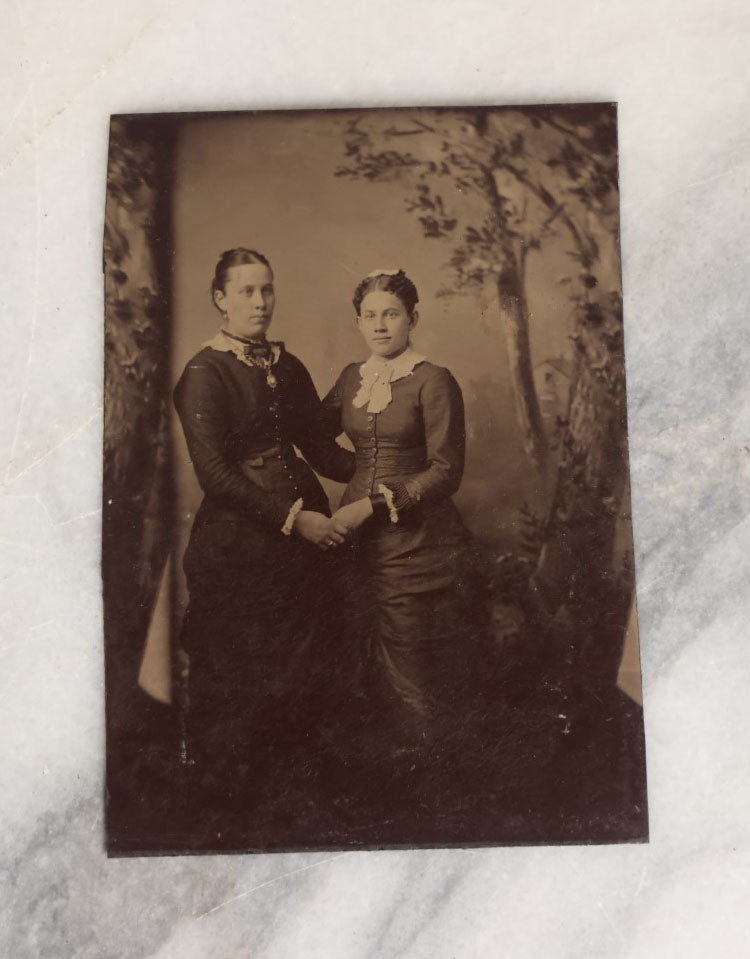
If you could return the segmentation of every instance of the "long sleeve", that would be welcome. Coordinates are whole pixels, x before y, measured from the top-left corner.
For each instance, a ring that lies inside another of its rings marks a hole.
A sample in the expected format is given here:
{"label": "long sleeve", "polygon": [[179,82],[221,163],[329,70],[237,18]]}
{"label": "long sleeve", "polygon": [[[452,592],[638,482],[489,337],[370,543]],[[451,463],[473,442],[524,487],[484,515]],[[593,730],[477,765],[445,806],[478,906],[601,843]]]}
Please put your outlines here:
{"label": "long sleeve", "polygon": [[231,416],[223,382],[216,370],[196,358],[188,365],[174,391],[174,402],[181,421],[191,459],[200,485],[204,493],[260,521],[267,527],[280,530],[286,519],[294,501],[281,493],[266,491],[248,479],[226,453],[226,443]]}
{"label": "long sleeve", "polygon": [[339,436],[343,431],[342,413],[343,395],[343,372],[326,395],[322,401],[323,417],[323,426],[328,435],[335,437]]}
{"label": "long sleeve", "polygon": [[406,509],[417,503],[427,504],[453,495],[459,488],[463,474],[465,458],[465,422],[463,398],[460,388],[451,373],[446,369],[437,367],[424,383],[419,394],[424,427],[427,468],[402,483],[389,484],[393,489],[397,508]]}
{"label": "long sleeve", "polygon": [[[346,484],[355,471],[355,458],[353,453],[338,444],[335,439],[342,431],[340,420],[340,395],[337,391],[338,384],[329,392],[325,402],[321,402],[308,371],[300,363],[297,383],[298,409],[305,412],[297,420],[298,425],[294,441],[312,467],[322,476]],[[335,407],[337,394],[339,406],[338,415]]]}

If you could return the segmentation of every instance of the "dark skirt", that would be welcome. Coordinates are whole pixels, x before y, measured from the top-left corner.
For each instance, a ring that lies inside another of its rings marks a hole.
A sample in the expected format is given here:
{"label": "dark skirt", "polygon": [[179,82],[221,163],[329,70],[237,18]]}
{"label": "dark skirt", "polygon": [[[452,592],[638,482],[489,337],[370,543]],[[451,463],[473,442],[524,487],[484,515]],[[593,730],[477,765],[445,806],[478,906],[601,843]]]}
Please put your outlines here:
{"label": "dark skirt", "polygon": [[268,762],[287,764],[292,756],[313,752],[333,705],[325,695],[325,678],[336,658],[341,602],[329,555],[295,536],[286,537],[247,522],[196,524],[184,560],[190,599],[182,630],[182,646],[190,660],[184,700],[185,732],[189,760],[201,771],[226,783],[246,774],[260,776]]}
{"label": "dark skirt", "polygon": [[446,728],[465,715],[477,691],[477,685],[487,654],[487,616],[483,582],[471,549],[471,540],[452,502],[447,499],[429,512],[416,511],[402,516],[399,523],[385,526],[371,523],[363,527],[362,534],[341,558],[346,561],[347,621],[361,652],[360,680],[370,705],[371,723],[375,736],[386,749],[410,749],[442,740]]}

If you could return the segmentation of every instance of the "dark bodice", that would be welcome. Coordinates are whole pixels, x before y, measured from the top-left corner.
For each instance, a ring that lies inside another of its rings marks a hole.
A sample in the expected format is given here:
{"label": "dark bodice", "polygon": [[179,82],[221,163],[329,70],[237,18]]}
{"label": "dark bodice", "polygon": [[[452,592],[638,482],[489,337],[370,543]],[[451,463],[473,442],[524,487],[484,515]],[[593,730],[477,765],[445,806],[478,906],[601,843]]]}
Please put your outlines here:
{"label": "dark bodice", "polygon": [[423,360],[411,374],[391,383],[392,401],[380,414],[368,413],[366,407],[357,408],[351,403],[361,383],[359,364],[351,364],[346,367],[324,402],[329,414],[350,439],[356,450],[356,469],[344,495],[344,504],[377,492],[378,484],[396,480],[405,485],[411,499],[426,506],[449,498],[459,488],[464,466],[465,440],[464,408],[460,388],[448,370]]}
{"label": "dark bodice", "polygon": [[258,521],[266,527],[280,529],[295,499],[303,498],[305,508],[327,512],[327,500],[309,465],[297,456],[293,447],[298,447],[313,467],[324,476],[345,483],[353,472],[353,455],[333,441],[327,433],[325,413],[308,372],[298,359],[283,349],[273,369],[277,384],[274,390],[268,385],[265,370],[242,363],[234,354],[206,347],[189,362],[174,391],[175,404],[183,426],[192,463],[205,496],[202,517],[213,520],[234,519]]}

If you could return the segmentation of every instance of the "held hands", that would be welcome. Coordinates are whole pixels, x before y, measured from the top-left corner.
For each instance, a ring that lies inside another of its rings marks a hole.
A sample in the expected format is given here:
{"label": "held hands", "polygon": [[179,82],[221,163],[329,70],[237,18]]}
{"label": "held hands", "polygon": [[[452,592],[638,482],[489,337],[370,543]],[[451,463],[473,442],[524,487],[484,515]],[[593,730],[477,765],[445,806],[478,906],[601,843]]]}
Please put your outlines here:
{"label": "held hands", "polygon": [[372,503],[368,496],[339,508],[336,512],[333,517],[334,522],[338,522],[348,536],[365,522],[373,514],[373,508]]}
{"label": "held hands", "polygon": [[371,500],[366,497],[342,507],[330,518],[318,512],[301,510],[297,516],[294,525],[294,532],[323,549],[335,548],[343,543],[345,539],[372,515],[373,509]]}
{"label": "held hands", "polygon": [[337,517],[330,518],[318,512],[302,510],[298,514],[294,523],[294,532],[323,549],[335,547],[343,543],[348,531],[344,525],[335,519]]}

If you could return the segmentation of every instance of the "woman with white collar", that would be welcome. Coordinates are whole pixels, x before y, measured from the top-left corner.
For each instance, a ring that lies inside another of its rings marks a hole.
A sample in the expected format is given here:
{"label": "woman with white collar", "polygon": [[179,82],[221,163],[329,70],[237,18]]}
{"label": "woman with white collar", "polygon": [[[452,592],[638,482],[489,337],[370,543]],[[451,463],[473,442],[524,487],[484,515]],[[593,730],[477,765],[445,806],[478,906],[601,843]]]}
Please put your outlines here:
{"label": "woman with white collar", "polygon": [[217,265],[211,289],[213,302],[223,317],[222,328],[188,363],[174,391],[174,400],[184,431],[190,459],[205,496],[196,515],[183,563],[190,597],[180,640],[190,660],[186,702],[186,740],[200,782],[216,781],[222,794],[248,770],[259,779],[262,760],[295,738],[303,742],[320,716],[314,673],[330,644],[338,602],[330,568],[331,550],[344,542],[345,527],[331,519],[328,500],[308,461],[320,474],[345,484],[355,470],[354,456],[330,439],[326,415],[307,369],[282,343],[266,339],[276,301],[273,273],[268,259],[256,250],[238,248],[224,252]]}
{"label": "woman with white collar", "polygon": [[354,445],[357,465],[335,517],[352,533],[346,575],[352,580],[348,595],[354,598],[354,636],[362,638],[366,664],[364,685],[370,699],[375,694],[380,724],[389,717],[392,723],[391,742],[407,748],[431,739],[463,696],[472,654],[469,647],[482,615],[472,595],[471,576],[467,576],[469,536],[451,497],[460,486],[464,467],[465,427],[462,392],[449,370],[433,364],[413,349],[409,338],[418,321],[416,286],[402,270],[375,270],[356,289],[353,300],[359,329],[371,353],[366,362],[347,365],[324,402],[334,422],[334,431],[344,431]]}

